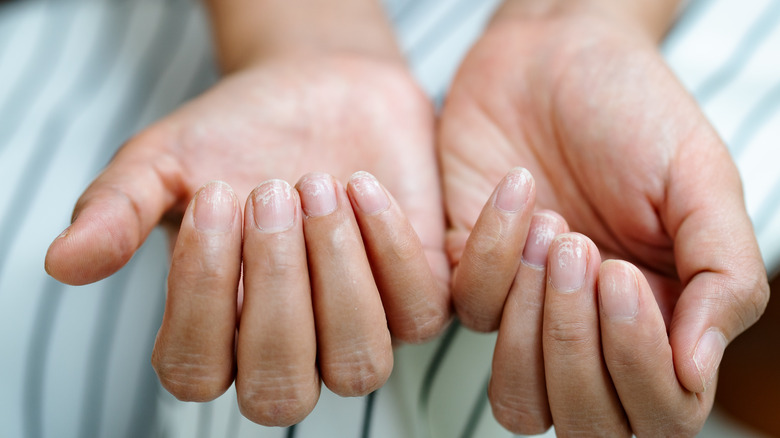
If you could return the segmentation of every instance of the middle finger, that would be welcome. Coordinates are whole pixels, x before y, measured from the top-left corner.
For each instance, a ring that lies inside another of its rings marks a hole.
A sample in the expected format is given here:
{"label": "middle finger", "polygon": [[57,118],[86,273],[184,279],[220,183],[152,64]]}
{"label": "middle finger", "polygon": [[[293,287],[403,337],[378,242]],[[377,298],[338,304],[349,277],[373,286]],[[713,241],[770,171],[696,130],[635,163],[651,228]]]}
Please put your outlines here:
{"label": "middle finger", "polygon": [[600,261],[598,249],[588,237],[575,233],[567,233],[557,237],[551,245],[548,257],[548,278],[545,296],[543,328],[543,348],[548,397],[556,432],[563,435],[575,433],[587,435],[630,436],[631,432],[602,356],[596,288]]}
{"label": "middle finger", "polygon": [[344,396],[364,395],[381,387],[390,375],[393,362],[391,340],[380,296],[375,284],[357,223],[344,187],[327,174],[312,173],[303,177],[296,186],[301,195],[304,218],[304,229],[311,279],[320,370],[324,382],[334,393]]}

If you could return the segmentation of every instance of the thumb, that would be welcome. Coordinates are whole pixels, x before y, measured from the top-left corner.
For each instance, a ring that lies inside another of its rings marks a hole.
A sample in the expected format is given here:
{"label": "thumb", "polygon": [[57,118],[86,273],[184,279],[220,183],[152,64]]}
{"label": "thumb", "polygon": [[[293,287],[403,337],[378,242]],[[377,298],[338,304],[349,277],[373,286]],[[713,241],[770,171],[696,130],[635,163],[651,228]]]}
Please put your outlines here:
{"label": "thumb", "polygon": [[669,188],[669,207],[679,215],[672,220],[678,274],[686,287],[676,305],[670,328],[670,340],[674,353],[675,368],[680,382],[691,392],[704,392],[714,380],[727,344],[758,320],[767,305],[769,290],[766,274],[751,223],[746,212],[738,173],[725,148],[718,147],[681,157],[694,167],[696,172],[687,171],[672,175]]}
{"label": "thumb", "polygon": [[74,209],[72,223],[49,247],[45,261],[45,269],[52,277],[67,284],[80,285],[94,282],[109,276],[126,264],[167,210],[171,208],[182,195],[184,190],[181,171],[177,160],[171,156],[160,152],[159,144],[151,134],[137,136],[123,147],[108,166],[92,183],[81,196]]}

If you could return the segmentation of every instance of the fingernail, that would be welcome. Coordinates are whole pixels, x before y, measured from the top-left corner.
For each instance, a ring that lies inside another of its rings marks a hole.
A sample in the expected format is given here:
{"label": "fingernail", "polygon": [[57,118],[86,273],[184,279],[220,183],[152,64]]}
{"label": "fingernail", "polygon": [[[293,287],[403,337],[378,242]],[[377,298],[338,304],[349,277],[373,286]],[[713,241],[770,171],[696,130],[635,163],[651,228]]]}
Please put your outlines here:
{"label": "fingernail", "polygon": [[295,219],[295,204],[291,186],[286,182],[282,180],[269,180],[258,186],[252,193],[252,200],[254,207],[254,218],[256,226],[261,230],[268,233],[272,233],[284,231],[292,227]]}
{"label": "fingernail", "polygon": [[194,223],[197,230],[204,232],[227,232],[232,228],[235,211],[235,196],[232,190],[226,183],[218,181],[208,183],[199,190],[196,197],[194,208]]}
{"label": "fingernail", "polygon": [[308,217],[315,217],[324,216],[331,213],[336,210],[337,206],[336,194],[333,182],[329,175],[322,173],[313,173],[306,176],[299,184],[299,190],[301,194],[301,201],[304,212]]}
{"label": "fingernail", "polygon": [[65,238],[69,234],[70,230],[70,226],[66,228],[53,240],[56,241]]}
{"label": "fingernail", "polygon": [[636,277],[633,270],[627,263],[619,261],[609,261],[604,263],[615,264],[610,270],[607,278],[600,277],[599,284],[599,294],[603,313],[613,319],[634,319],[637,313],[638,305],[638,289]]}
{"label": "fingernail", "polygon": [[553,243],[554,247],[549,267],[550,273],[550,280],[554,288],[560,292],[572,292],[580,288],[584,282],[588,260],[587,245],[581,236],[574,234],[569,234],[558,238]]}
{"label": "fingernail", "polygon": [[385,210],[389,207],[389,200],[386,194],[374,176],[364,171],[354,173],[350,179],[350,185],[353,189],[352,192],[358,207],[366,214],[375,214]]}
{"label": "fingernail", "polygon": [[526,169],[517,167],[511,170],[504,178],[500,184],[494,199],[494,206],[499,209],[506,212],[516,212],[522,209],[528,200],[532,183],[532,178],[530,174]]}
{"label": "fingernail", "polygon": [[698,343],[695,350],[693,359],[702,381],[703,388],[706,392],[714,377],[722,359],[727,343],[725,336],[717,329],[711,328],[703,334]]}
{"label": "fingernail", "polygon": [[531,222],[529,235],[526,241],[522,256],[522,261],[531,266],[542,268],[546,266],[549,247],[556,234],[559,226],[559,219],[552,215],[542,213],[534,214]]}

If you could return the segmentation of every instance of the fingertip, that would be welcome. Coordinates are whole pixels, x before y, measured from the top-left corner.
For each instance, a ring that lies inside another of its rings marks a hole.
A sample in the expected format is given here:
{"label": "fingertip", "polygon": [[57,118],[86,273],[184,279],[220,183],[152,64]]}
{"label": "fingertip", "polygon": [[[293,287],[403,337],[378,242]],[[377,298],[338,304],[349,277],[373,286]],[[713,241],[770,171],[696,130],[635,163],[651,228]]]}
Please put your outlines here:
{"label": "fingertip", "polygon": [[339,182],[329,174],[320,172],[312,172],[305,175],[296,183],[295,187],[299,193],[303,211],[307,218],[313,218],[327,216],[336,211],[339,205],[339,197],[337,192],[343,191],[343,188]]}
{"label": "fingertip", "polygon": [[190,204],[193,216],[193,225],[200,233],[223,233],[231,231],[235,228],[238,208],[238,198],[230,185],[222,181],[215,180],[208,182],[199,188]]}
{"label": "fingertip", "polygon": [[375,215],[387,210],[390,206],[390,200],[387,193],[384,188],[372,174],[364,171],[358,171],[350,177],[347,187],[347,192],[353,204],[358,212],[368,215]]}
{"label": "fingertip", "polygon": [[512,213],[518,212],[525,208],[533,198],[535,191],[535,182],[531,174],[527,169],[520,167],[515,167],[508,172],[497,187],[493,201],[494,207],[503,212]]}
{"label": "fingertip", "polygon": [[635,321],[639,306],[639,289],[636,275],[637,271],[633,264],[620,260],[606,260],[601,265],[599,271],[599,281],[598,288],[601,313],[611,320],[624,321]]}
{"label": "fingertip", "polygon": [[554,290],[565,293],[579,290],[585,282],[590,270],[595,266],[597,271],[601,258],[595,245],[587,236],[574,232],[557,235],[550,245],[548,256],[548,269],[549,281]]}
{"label": "fingertip", "polygon": [[533,215],[529,229],[528,235],[522,255],[522,261],[527,265],[536,268],[544,268],[547,264],[548,253],[552,240],[558,235],[569,231],[568,225],[562,216],[550,210],[542,210]]}
{"label": "fingertip", "polygon": [[[88,284],[104,279],[117,271],[129,261],[136,248],[127,242],[138,240],[138,236],[130,228],[115,225],[122,222],[122,218],[115,218],[115,222],[99,213],[85,209],[71,226],[58,236],[51,244],[47,252],[44,265],[47,273],[60,282],[75,286]],[[111,216],[106,212],[106,216]]]}

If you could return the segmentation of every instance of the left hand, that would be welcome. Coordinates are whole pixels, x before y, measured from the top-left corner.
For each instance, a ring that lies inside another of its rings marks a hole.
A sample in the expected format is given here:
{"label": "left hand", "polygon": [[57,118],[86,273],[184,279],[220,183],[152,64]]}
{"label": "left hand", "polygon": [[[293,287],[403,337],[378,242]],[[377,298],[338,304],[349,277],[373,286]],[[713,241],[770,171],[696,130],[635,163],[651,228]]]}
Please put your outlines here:
{"label": "left hand", "polygon": [[[446,207],[452,228],[448,236],[448,252],[456,268],[453,287],[454,307],[465,325],[481,331],[499,329],[490,389],[491,405],[498,421],[515,433],[539,433],[554,423],[557,433],[664,435],[695,435],[711,410],[718,365],[727,343],[759,319],[768,300],[766,274],[744,203],[739,175],[726,149],[693,100],[667,68],[652,39],[629,24],[594,11],[540,16],[498,16],[465,60],[455,80],[442,114],[439,139]],[[559,211],[570,227],[593,238],[569,233],[550,242],[553,236],[568,229],[562,218],[548,214],[531,225],[534,192],[538,193],[538,207]],[[517,170],[510,173],[491,197],[490,193],[510,166],[525,166],[536,180]],[[521,256],[527,235],[534,236],[533,249]],[[601,263],[601,256],[627,260],[635,264],[612,261]]]}

